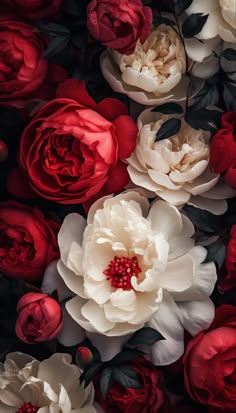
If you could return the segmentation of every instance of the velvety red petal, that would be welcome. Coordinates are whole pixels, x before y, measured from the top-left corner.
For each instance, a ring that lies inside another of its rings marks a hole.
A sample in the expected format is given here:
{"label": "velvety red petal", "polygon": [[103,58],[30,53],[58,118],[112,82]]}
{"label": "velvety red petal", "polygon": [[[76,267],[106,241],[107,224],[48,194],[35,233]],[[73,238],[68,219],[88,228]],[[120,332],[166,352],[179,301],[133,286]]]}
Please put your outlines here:
{"label": "velvety red petal", "polygon": [[117,118],[122,115],[128,115],[128,110],[125,104],[118,100],[113,98],[107,98],[98,103],[97,108],[98,109],[96,109],[98,113],[108,120],[112,122],[113,121]]}
{"label": "velvety red petal", "polygon": [[79,81],[75,79],[67,79],[61,84],[60,85],[57,90],[56,95],[57,98],[69,98],[74,100],[85,106],[89,107],[90,108],[96,108],[96,104],[94,100],[89,95],[86,89],[86,86],[84,81]]}
{"label": "velvety red petal", "polygon": [[130,178],[127,171],[127,166],[124,162],[118,161],[117,165],[110,171],[108,180],[107,181],[104,187],[104,192],[105,190],[106,195],[113,193],[117,193],[123,190],[125,186],[129,183],[130,179]]}
{"label": "velvety red petal", "polygon": [[121,159],[127,159],[131,154],[135,148],[137,139],[138,132],[138,128],[136,124],[133,119],[129,116],[120,116],[120,117],[116,119],[113,123],[116,127],[116,133],[118,144],[118,157]]}

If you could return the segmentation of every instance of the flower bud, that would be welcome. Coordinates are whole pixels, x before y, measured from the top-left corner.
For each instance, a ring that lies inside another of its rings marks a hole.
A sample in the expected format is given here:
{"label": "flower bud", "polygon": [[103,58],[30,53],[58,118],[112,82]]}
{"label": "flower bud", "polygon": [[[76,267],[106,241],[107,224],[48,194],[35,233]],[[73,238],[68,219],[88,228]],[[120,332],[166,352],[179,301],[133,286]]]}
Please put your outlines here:
{"label": "flower bud", "polygon": [[84,346],[79,346],[76,351],[76,362],[78,366],[82,369],[83,369],[89,365],[93,360],[94,359],[93,354],[89,348]]}

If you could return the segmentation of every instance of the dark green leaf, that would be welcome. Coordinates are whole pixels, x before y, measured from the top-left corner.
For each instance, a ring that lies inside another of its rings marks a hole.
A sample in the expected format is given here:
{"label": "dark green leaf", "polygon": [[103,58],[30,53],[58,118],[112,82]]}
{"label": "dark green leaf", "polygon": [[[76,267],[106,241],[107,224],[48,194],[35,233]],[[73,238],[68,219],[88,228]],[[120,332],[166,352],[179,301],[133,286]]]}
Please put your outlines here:
{"label": "dark green leaf", "polygon": [[48,46],[43,55],[44,58],[48,58],[54,56],[65,49],[68,44],[70,40],[70,36],[66,35],[58,35],[50,40]]}
{"label": "dark green leaf", "polygon": [[172,118],[164,122],[156,134],[155,141],[156,142],[165,139],[169,138],[171,136],[175,135],[180,130],[181,126],[181,121],[180,119]]}
{"label": "dark green leaf", "polygon": [[226,82],[224,83],[223,94],[224,100],[226,107],[228,111],[232,110],[236,110],[236,87],[235,83],[230,82]]}
{"label": "dark green leaf", "polygon": [[174,4],[174,9],[177,16],[179,16],[192,4],[193,0],[172,0],[173,6]]}
{"label": "dark green leaf", "polygon": [[104,400],[105,400],[110,389],[113,381],[113,369],[110,367],[106,367],[102,372],[100,378],[100,386],[101,390]]}
{"label": "dark green leaf", "polygon": [[111,360],[111,364],[113,365],[117,365],[131,360],[143,354],[141,351],[135,350],[123,350],[122,352],[117,355]]}
{"label": "dark green leaf", "polygon": [[155,16],[153,19],[153,24],[154,26],[158,26],[162,24],[168,25],[171,26],[175,26],[176,24],[175,22],[167,18],[160,16]]}
{"label": "dark green leaf", "polygon": [[172,102],[173,103],[168,103],[158,106],[157,106],[150,111],[154,112],[159,112],[165,114],[182,114],[183,112],[183,108],[179,104]]}
{"label": "dark green leaf", "polygon": [[217,241],[209,246],[208,248],[207,246],[208,253],[205,261],[208,262],[215,261],[219,269],[223,266],[225,260],[226,252],[226,246],[223,242],[219,241]]}
{"label": "dark green leaf", "polygon": [[224,229],[225,225],[224,219],[221,216],[221,219],[217,216],[207,211],[187,205],[183,208],[183,210],[191,221],[195,227],[206,233],[218,233]]}
{"label": "dark green leaf", "polygon": [[135,371],[133,367],[124,365],[119,367],[115,367],[113,371],[114,375],[114,379],[120,383],[123,387],[128,388],[142,388],[143,386],[141,382],[139,380]]}
{"label": "dark green leaf", "polygon": [[86,382],[85,383],[85,387],[94,379],[99,370],[103,365],[103,363],[101,362],[95,362],[91,365],[89,365],[89,367],[81,374],[80,379],[80,383]]}
{"label": "dark green leaf", "polygon": [[156,330],[150,327],[144,327],[133,334],[131,338],[128,340],[127,345],[151,345],[157,342],[158,341],[166,339]]}
{"label": "dark green leaf", "polygon": [[222,115],[222,112],[220,111],[204,109],[195,110],[193,105],[193,109],[191,106],[185,115],[185,119],[188,124],[193,128],[198,130],[198,129],[210,131],[214,131],[215,130],[214,126],[215,122],[220,120]]}
{"label": "dark green leaf", "polygon": [[231,48],[228,48],[224,50],[222,54],[222,58],[223,57],[228,60],[231,61],[236,61],[236,50]]}
{"label": "dark green leaf", "polygon": [[189,38],[193,37],[199,33],[202,29],[207,20],[209,15],[204,15],[201,13],[195,13],[186,18],[182,26],[182,31],[183,35],[185,38]]}
{"label": "dark green leaf", "polygon": [[211,105],[212,106],[217,105],[219,101],[219,96],[218,85],[216,84],[211,84],[210,82],[206,81],[201,89],[195,97],[194,98],[192,107],[191,105],[191,110],[197,110],[202,108],[206,108],[206,107]]}
{"label": "dark green leaf", "polygon": [[66,27],[56,23],[49,23],[45,24],[41,24],[38,26],[40,31],[44,32],[45,34],[50,36],[65,35],[70,35],[70,32]]}

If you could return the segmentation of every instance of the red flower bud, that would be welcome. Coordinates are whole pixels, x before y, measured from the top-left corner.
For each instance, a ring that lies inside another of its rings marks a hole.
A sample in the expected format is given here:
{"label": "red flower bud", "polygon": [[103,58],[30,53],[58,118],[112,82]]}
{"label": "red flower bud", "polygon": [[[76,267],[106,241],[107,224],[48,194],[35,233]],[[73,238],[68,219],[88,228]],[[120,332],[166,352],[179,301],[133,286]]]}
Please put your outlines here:
{"label": "red flower bud", "polygon": [[76,361],[79,367],[83,369],[89,364],[93,361],[93,354],[89,348],[84,346],[79,346],[76,351]]}

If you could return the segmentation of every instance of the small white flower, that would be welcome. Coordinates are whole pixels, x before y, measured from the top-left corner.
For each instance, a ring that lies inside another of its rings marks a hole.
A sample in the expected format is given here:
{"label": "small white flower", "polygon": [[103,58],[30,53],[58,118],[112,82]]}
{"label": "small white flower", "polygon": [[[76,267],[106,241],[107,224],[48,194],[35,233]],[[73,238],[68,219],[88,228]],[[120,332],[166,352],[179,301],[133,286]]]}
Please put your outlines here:
{"label": "small white flower", "polygon": [[193,0],[190,6],[186,11],[189,14],[198,13],[209,14],[208,18],[200,33],[197,34],[196,37],[202,40],[208,39],[212,39],[218,35],[225,41],[230,42],[236,42],[236,0]]}
{"label": "small white flower", "polygon": [[[216,280],[216,271],[213,263],[202,264],[206,256],[206,250],[201,247],[194,247],[194,228],[191,222],[173,206],[161,200],[157,200],[150,206],[147,198],[136,191],[128,191],[117,196],[100,199],[90,208],[87,226],[84,231],[84,220],[79,214],[71,214],[66,217],[60,230],[58,240],[62,258],[58,263],[58,270],[66,284],[76,295],[66,303],[66,309],[73,319],[88,332],[104,335],[103,343],[105,347],[107,337],[120,337],[131,333],[143,327],[147,322],[151,322],[167,339],[153,347],[153,358],[156,364],[168,364],[180,357],[183,351],[183,330],[198,332],[208,326],[214,315],[214,306],[208,298],[212,291]],[[175,326],[169,327],[170,317],[175,320]],[[159,355],[159,346],[163,349]],[[174,339],[177,333],[178,340]],[[191,323],[189,318],[191,312]]]}
{"label": "small white flower", "polygon": [[5,363],[0,366],[1,371],[0,376],[0,409],[1,413],[16,413],[19,411],[30,411],[40,413],[96,413],[96,409],[93,407],[94,395],[94,389],[91,383],[85,390],[84,386],[80,384],[80,372],[79,367],[70,363],[72,359],[70,355],[61,353],[55,353],[48,359],[41,362],[26,354],[16,352],[7,354]]}
{"label": "small white flower", "polygon": [[171,98],[177,101],[185,99],[188,80],[185,75],[186,67],[186,58],[183,43],[179,36],[172,27],[162,24],[151,32],[149,36],[142,45],[139,41],[132,55],[122,55],[111,49],[104,52],[101,56],[101,68],[104,76],[112,88],[118,92],[127,94],[127,96],[141,104],[152,105],[163,102]]}

